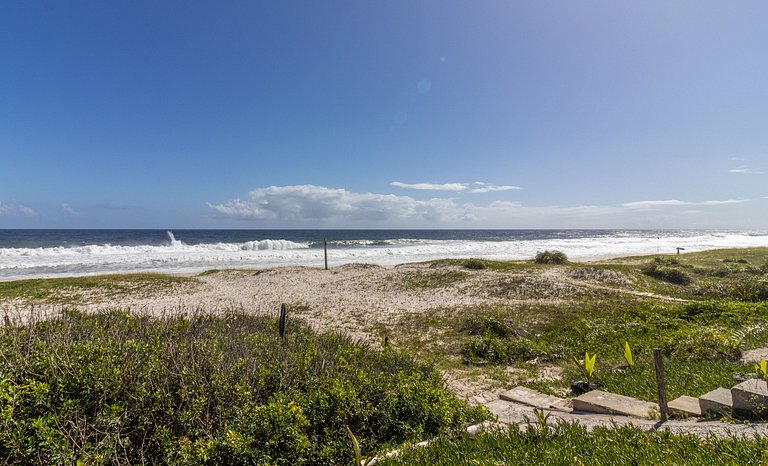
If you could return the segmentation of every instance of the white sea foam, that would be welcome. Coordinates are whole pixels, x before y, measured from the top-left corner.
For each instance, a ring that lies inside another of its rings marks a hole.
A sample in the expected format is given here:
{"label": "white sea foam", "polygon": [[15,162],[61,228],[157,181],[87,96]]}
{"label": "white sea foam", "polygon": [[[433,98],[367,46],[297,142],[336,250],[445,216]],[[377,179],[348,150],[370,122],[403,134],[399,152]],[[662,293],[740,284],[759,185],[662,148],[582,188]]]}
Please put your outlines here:
{"label": "white sea foam", "polygon": [[[310,247],[310,243],[298,243],[281,239],[272,239],[236,243],[186,244],[168,231],[169,244],[129,246],[105,244],[73,247],[23,248],[0,248],[0,279],[47,276],[140,271],[156,271],[174,273],[191,273],[213,268],[269,268],[283,266],[323,266],[323,247]],[[768,246],[768,235],[752,234],[745,232],[667,236],[658,237],[637,234],[576,238],[509,241],[439,240],[416,240],[412,239],[329,241],[329,261],[331,265],[360,262],[388,265],[444,258],[530,259],[540,250],[553,249],[564,251],[572,260],[600,256],[636,255],[674,252],[676,247],[684,247],[686,252],[733,247]]]}

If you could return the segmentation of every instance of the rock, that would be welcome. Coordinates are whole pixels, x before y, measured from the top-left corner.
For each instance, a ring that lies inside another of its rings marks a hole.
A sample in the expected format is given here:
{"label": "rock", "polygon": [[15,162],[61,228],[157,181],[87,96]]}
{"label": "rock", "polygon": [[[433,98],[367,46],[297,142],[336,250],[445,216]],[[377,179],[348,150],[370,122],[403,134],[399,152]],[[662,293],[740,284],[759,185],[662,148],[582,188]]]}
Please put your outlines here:
{"label": "rock", "polygon": [[501,393],[499,397],[503,400],[524,404],[538,408],[545,409],[549,409],[552,405],[552,404],[563,400],[561,398],[551,395],[547,395],[537,391],[521,386],[519,386]]}
{"label": "rock", "polygon": [[733,408],[733,401],[731,391],[727,389],[720,387],[705,394],[699,397],[699,402],[701,413],[705,416],[714,414],[718,415],[729,414]]}
{"label": "rock", "polygon": [[599,390],[592,390],[573,399],[573,410],[603,414],[616,414],[651,419],[658,415],[659,409],[657,404],[621,395],[606,392]]}
{"label": "rock", "polygon": [[763,418],[768,417],[768,385],[765,380],[757,379],[753,379],[742,382],[731,389],[733,404],[733,411],[734,415],[750,418]]}
{"label": "rock", "polygon": [[684,395],[668,403],[668,407],[673,413],[684,416],[701,416],[701,408],[698,398],[687,396]]}

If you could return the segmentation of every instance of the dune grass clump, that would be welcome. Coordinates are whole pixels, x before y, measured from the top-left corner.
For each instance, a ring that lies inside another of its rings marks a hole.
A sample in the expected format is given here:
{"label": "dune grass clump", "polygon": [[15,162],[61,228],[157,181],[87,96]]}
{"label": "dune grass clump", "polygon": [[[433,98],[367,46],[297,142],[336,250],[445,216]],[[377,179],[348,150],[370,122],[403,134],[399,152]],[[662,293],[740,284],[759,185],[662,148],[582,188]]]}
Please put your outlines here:
{"label": "dune grass clump", "polygon": [[538,264],[564,264],[568,263],[568,259],[565,253],[555,250],[545,250],[537,253],[533,261]]}
{"label": "dune grass clump", "polygon": [[380,461],[380,465],[416,464],[440,466],[452,466],[458,464],[543,464],[550,465],[583,464],[608,465],[631,464],[733,464],[763,464],[768,458],[768,438],[760,436],[743,439],[732,436],[719,438],[713,435],[706,438],[700,438],[690,434],[674,434],[668,430],[657,430],[645,431],[631,426],[619,427],[597,427],[591,432],[579,424],[562,422],[548,426],[544,417],[538,417],[525,427],[513,425],[506,429],[482,433],[473,440],[466,437],[441,438],[424,448],[406,449],[397,457]]}
{"label": "dune grass clump", "polygon": [[487,268],[486,264],[482,260],[476,259],[469,259],[464,262],[463,267],[467,269],[474,270],[483,270]]}
{"label": "dune grass clump", "polygon": [[641,272],[646,275],[661,281],[681,285],[687,285],[693,282],[693,279],[686,273],[678,268],[673,267],[679,263],[675,260],[670,261],[656,260],[641,268]]}
{"label": "dune grass clump", "polygon": [[114,311],[91,315],[69,310],[57,318],[0,327],[0,456],[5,462],[25,464],[352,464],[353,454],[345,429],[353,431],[366,455],[408,440],[422,440],[488,417],[482,409],[470,407],[445,389],[440,373],[391,348],[379,352],[340,334],[317,334],[298,319],[288,319],[281,339],[276,319],[238,314],[149,317]]}

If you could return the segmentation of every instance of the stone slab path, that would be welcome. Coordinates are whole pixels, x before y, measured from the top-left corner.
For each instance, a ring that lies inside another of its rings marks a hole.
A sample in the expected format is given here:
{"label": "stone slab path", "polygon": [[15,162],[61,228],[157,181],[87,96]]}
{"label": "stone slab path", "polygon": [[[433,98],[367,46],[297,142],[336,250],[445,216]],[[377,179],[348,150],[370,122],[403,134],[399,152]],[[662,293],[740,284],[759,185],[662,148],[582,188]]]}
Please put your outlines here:
{"label": "stone slab path", "polygon": [[[547,422],[549,426],[554,426],[559,422],[577,422],[590,431],[596,427],[633,426],[639,429],[648,431],[655,430],[667,430],[676,434],[691,434],[704,438],[712,434],[719,437],[734,436],[747,439],[755,435],[768,436],[768,423],[732,424],[721,422],[717,420],[700,420],[694,417],[683,419],[673,419],[662,422],[658,420],[648,419],[612,414],[602,414],[570,412],[549,408],[541,408],[517,402],[500,399],[498,393],[489,392],[475,398],[498,417],[498,422],[508,425],[515,424],[524,429],[529,423],[536,423],[536,410],[540,410],[549,415]],[[487,426],[499,426],[495,423],[487,423]],[[475,426],[473,433],[477,431]]]}

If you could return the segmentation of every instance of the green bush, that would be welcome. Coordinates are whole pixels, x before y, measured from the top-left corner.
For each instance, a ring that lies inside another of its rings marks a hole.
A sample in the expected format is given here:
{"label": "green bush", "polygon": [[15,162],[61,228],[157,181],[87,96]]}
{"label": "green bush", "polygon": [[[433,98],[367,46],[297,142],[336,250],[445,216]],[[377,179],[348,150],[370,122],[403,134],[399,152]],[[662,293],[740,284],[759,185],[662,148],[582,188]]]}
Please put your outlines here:
{"label": "green bush", "polygon": [[479,336],[474,336],[468,339],[464,344],[462,348],[462,353],[469,361],[486,361],[495,364],[510,364],[516,362],[524,362],[537,356],[541,353],[534,342],[526,338],[509,338],[505,339],[489,334]]}
{"label": "green bush", "polygon": [[467,269],[474,270],[483,270],[487,268],[486,264],[482,261],[478,259],[469,259],[464,262],[463,267]]}
{"label": "green bush", "polygon": [[693,279],[683,271],[673,267],[662,265],[654,261],[641,269],[644,274],[659,280],[675,284],[684,285],[692,283]]}
{"label": "green bush", "polygon": [[57,319],[0,328],[0,449],[0,457],[12,463],[112,464],[349,464],[354,456],[344,429],[349,426],[361,442],[365,455],[392,444],[429,437],[487,417],[483,410],[470,407],[450,394],[444,387],[440,373],[390,348],[377,352],[340,334],[316,334],[298,319],[289,320],[285,341],[279,337],[274,319],[236,314],[220,316],[204,315],[151,318],[115,311],[90,316],[70,310]]}
{"label": "green bush", "polygon": [[568,263],[568,259],[565,253],[555,250],[545,250],[537,253],[533,261],[538,264],[564,264]]}

